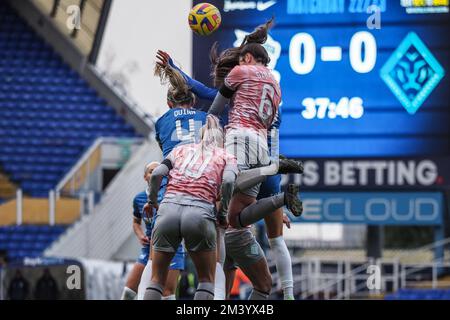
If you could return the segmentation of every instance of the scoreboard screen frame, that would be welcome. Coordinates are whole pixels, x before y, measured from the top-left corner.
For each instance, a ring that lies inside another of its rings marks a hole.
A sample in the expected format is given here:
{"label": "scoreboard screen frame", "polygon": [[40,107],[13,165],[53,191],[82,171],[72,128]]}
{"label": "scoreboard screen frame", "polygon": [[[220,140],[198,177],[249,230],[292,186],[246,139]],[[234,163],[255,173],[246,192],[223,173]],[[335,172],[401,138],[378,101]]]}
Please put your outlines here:
{"label": "scoreboard screen frame", "polygon": [[409,1],[390,1],[328,0],[314,1],[315,6],[308,5],[306,1],[293,0],[279,1],[209,1],[218,7],[222,15],[222,24],[218,31],[207,37],[193,35],[193,76],[211,87],[209,51],[215,41],[219,41],[219,50],[238,45],[246,34],[273,16],[276,22],[265,46],[272,60],[269,66],[280,81],[282,92],[282,124],[280,130],[280,152],[290,157],[305,158],[342,158],[444,156],[450,154],[450,135],[449,76],[450,46],[446,40],[450,30],[448,5],[422,8],[424,13],[415,13]]}

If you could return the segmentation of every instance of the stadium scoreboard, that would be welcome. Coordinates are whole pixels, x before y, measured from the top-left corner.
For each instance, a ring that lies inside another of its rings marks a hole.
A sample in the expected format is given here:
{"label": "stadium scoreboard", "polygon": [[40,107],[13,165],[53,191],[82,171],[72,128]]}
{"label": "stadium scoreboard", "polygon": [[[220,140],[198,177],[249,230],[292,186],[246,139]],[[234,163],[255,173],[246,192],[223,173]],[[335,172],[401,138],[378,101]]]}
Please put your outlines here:
{"label": "stadium scoreboard", "polygon": [[449,1],[322,0],[312,1],[291,0],[277,1],[209,1],[220,9],[222,14],[222,27],[210,37],[194,36],[194,76],[207,84],[211,84],[208,54],[214,41],[219,41],[220,49],[239,45],[249,32],[273,16],[276,22],[265,45],[271,59],[270,67],[280,83],[282,91],[282,125],[280,131],[280,152],[290,157],[309,158],[442,156],[450,153],[450,142],[449,79],[448,75],[450,48],[447,37],[450,31]]}

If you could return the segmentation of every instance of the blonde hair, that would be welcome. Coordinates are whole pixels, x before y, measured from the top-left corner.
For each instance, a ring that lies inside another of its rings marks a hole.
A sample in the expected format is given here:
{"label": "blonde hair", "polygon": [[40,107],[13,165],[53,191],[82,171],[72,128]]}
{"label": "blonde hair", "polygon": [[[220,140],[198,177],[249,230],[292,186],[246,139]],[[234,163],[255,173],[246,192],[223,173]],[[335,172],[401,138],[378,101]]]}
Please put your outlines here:
{"label": "blonde hair", "polygon": [[224,135],[223,130],[220,124],[220,120],[216,116],[212,115],[208,115],[206,119],[206,123],[202,128],[200,133],[201,139],[200,144],[201,142],[202,147],[207,148],[211,147],[214,148],[223,148]]}
{"label": "blonde hair", "polygon": [[182,104],[190,104],[194,102],[195,96],[191,91],[185,79],[181,73],[177,70],[173,68],[169,65],[164,66],[160,64],[156,64],[154,70],[154,75],[160,78],[161,84],[165,84],[169,83],[169,88],[167,94],[167,99],[177,105]]}
{"label": "blonde hair", "polygon": [[156,168],[160,163],[156,161],[154,161],[149,163],[145,166],[144,171],[144,175],[147,174],[148,170],[152,167],[154,166]]}

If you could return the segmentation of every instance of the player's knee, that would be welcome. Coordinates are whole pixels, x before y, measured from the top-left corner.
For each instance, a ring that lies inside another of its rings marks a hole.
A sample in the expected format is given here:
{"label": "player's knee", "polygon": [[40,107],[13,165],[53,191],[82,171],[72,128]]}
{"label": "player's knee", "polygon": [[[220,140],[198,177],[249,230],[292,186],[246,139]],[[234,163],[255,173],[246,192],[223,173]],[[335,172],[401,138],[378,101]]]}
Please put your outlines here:
{"label": "player's knee", "polygon": [[229,175],[224,175],[222,182],[222,189],[223,189],[229,192],[230,196],[232,194],[235,187],[235,178],[234,176],[230,177]]}
{"label": "player's knee", "polygon": [[272,278],[270,273],[268,272],[263,275],[265,276],[261,276],[259,282],[254,284],[254,288],[259,291],[262,292],[269,294],[272,288]]}
{"label": "player's knee", "polygon": [[283,235],[283,225],[279,226],[269,226],[267,223],[266,225],[266,232],[268,239],[272,239],[277,238]]}
{"label": "player's knee", "polygon": [[269,294],[270,294],[272,286],[271,277],[270,280],[267,280],[257,285],[259,286],[254,286],[255,289],[261,292],[263,292]]}
{"label": "player's knee", "polygon": [[126,282],[126,286],[131,289],[135,291],[136,291],[139,284],[139,283],[144,267],[143,265],[139,263],[135,263],[135,264],[133,267],[132,271],[129,275]]}
{"label": "player's knee", "polygon": [[228,216],[229,220],[229,224],[234,228],[240,228],[242,227],[239,222],[239,217],[240,213],[229,212]]}

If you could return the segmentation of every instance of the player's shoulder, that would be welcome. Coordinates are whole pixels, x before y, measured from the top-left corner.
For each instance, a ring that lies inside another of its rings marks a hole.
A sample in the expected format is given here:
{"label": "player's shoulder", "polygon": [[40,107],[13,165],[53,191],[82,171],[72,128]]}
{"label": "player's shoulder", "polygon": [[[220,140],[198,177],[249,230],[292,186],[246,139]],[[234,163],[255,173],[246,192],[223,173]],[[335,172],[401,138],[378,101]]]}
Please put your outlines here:
{"label": "player's shoulder", "polygon": [[234,76],[246,74],[251,71],[251,66],[249,65],[235,65],[237,66],[233,67],[229,74],[229,75]]}
{"label": "player's shoulder", "polygon": [[257,75],[258,75],[258,77],[269,79],[275,81],[273,82],[277,82],[271,70],[267,66],[261,65],[255,65],[253,66],[252,67],[251,72]]}
{"label": "player's shoulder", "polygon": [[170,115],[172,111],[170,108],[168,111],[167,111],[158,118],[155,124],[155,126],[159,127],[159,126],[163,125],[165,121]]}
{"label": "player's shoulder", "polygon": [[206,118],[208,115],[208,113],[204,111],[198,110],[196,110],[196,117],[200,119],[206,119]]}
{"label": "player's shoulder", "polygon": [[171,117],[173,114],[173,109],[170,109],[165,112],[165,113],[160,116],[156,122],[159,123],[157,122],[161,123],[162,122],[169,117]]}
{"label": "player's shoulder", "polygon": [[137,203],[143,200],[144,198],[146,202],[147,196],[147,195],[146,191],[142,191],[142,192],[137,193],[134,198],[133,201],[133,203]]}

